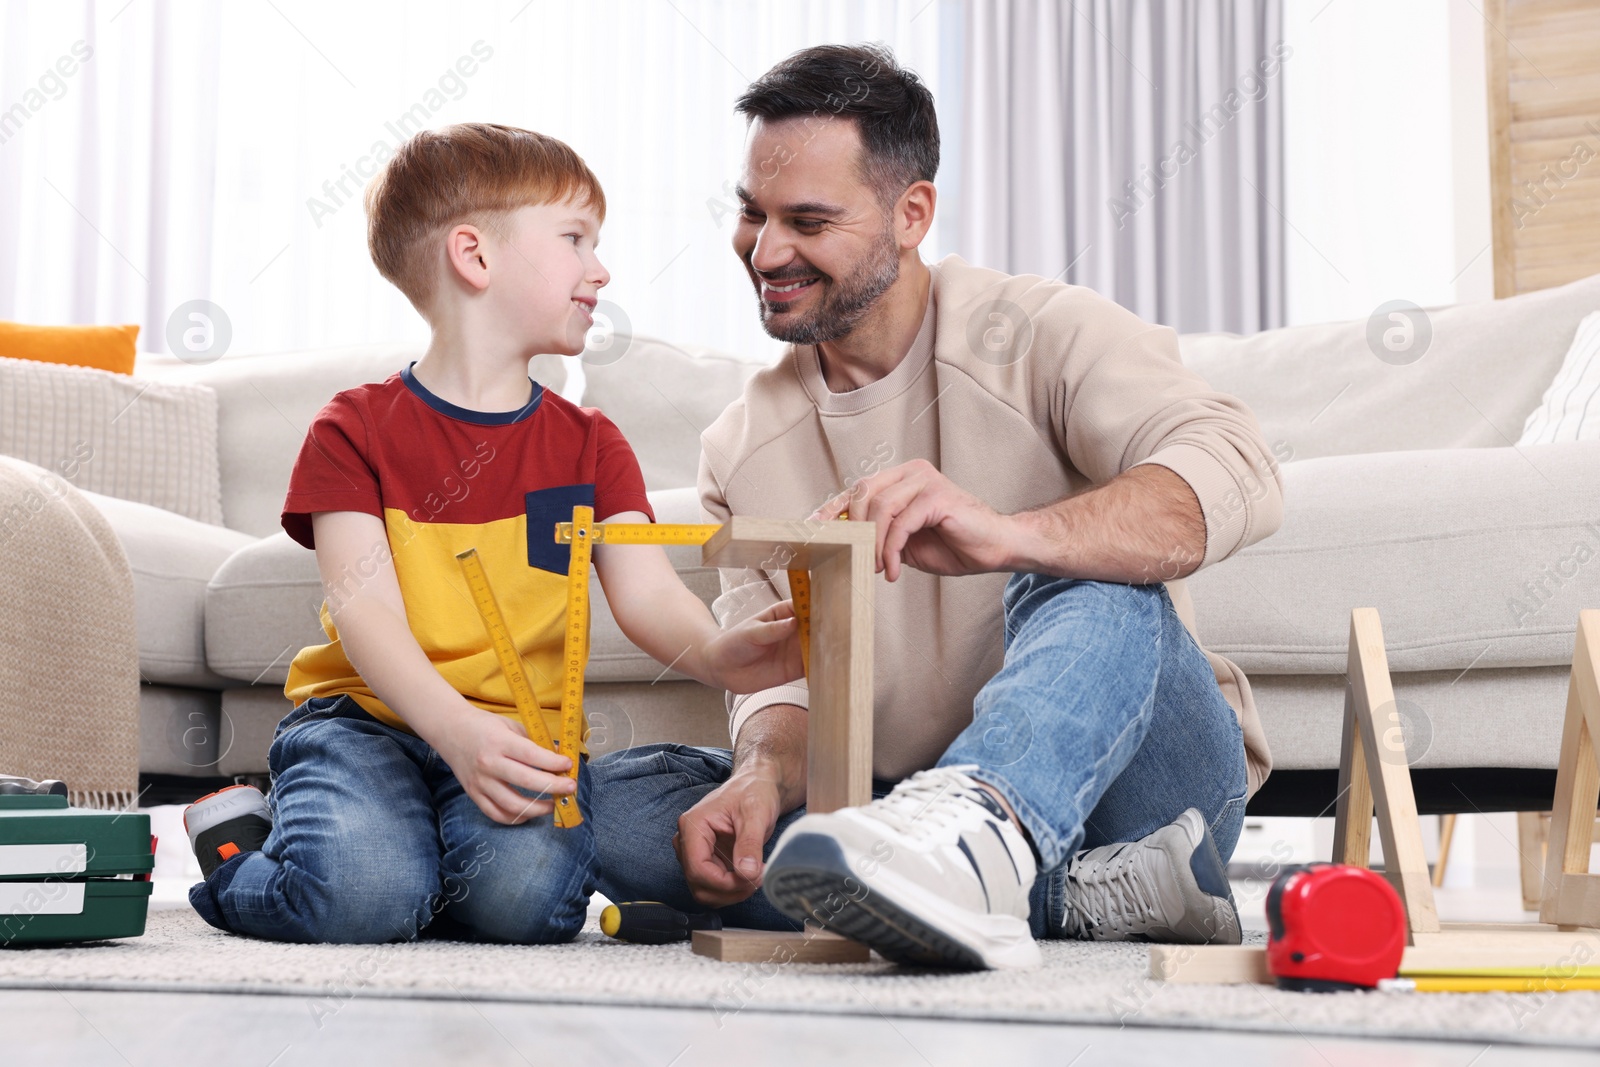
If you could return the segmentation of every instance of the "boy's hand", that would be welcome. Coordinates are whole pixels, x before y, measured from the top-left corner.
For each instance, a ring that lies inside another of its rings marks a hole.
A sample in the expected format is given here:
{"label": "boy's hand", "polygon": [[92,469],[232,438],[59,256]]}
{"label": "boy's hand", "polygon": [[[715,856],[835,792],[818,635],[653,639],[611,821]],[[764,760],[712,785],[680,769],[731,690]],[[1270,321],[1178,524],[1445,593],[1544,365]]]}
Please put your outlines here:
{"label": "boy's hand", "polygon": [[437,739],[428,738],[472,799],[488,818],[498,823],[516,825],[552,812],[554,800],[524,797],[513,786],[544,795],[573,793],[577,783],[563,774],[571,767],[571,758],[541,747],[529,739],[521,723],[467,704],[470,713],[452,717]]}
{"label": "boy's hand", "polygon": [[704,647],[704,661],[721,687],[735,693],[750,693],[793,681],[804,676],[798,623],[791,600],[784,600],[741,623],[718,633]]}

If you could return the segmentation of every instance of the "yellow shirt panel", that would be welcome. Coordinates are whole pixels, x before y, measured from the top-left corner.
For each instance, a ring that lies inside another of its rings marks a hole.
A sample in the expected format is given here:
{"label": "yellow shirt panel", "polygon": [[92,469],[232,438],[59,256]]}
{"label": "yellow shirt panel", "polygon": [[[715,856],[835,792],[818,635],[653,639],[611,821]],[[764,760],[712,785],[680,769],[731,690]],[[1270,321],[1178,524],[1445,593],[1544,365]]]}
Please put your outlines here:
{"label": "yellow shirt panel", "polygon": [[[385,509],[385,523],[410,630],[434,667],[468,701],[483,710],[518,718],[511,691],[455,554],[475,547],[513,641],[522,658],[525,673],[553,737],[560,736],[561,670],[565,623],[566,577],[529,566],[525,514],[481,524],[417,523],[397,509]],[[376,719],[396,728],[409,729],[401,718],[376,695],[348,661],[325,601],[319,613],[328,644],[305,647],[292,662],[285,693],[296,705],[314,697],[348,694]]]}

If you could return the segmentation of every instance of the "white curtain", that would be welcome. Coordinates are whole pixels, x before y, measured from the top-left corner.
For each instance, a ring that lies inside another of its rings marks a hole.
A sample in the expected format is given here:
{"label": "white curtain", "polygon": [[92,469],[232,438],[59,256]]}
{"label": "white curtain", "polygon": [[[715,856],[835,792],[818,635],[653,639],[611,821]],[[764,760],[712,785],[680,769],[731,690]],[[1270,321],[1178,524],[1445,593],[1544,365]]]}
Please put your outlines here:
{"label": "white curtain", "polygon": [[966,10],[964,143],[958,245],[975,262],[1016,273],[1033,273],[1090,286],[1150,321],[1187,331],[1252,332],[1284,323],[1283,68],[1295,61],[1283,41],[1281,0],[1081,0],[1065,4],[1050,0],[975,1]]}
{"label": "white curtain", "polygon": [[[476,119],[534,128],[566,140],[587,160],[606,188],[610,210],[599,251],[614,280],[602,294],[630,328],[682,344],[704,344],[755,359],[770,358],[780,347],[760,330],[748,279],[730,248],[733,200],[745,126],[731,105],[748,83],[790,52],[814,43],[883,41],[934,89],[946,130],[959,125],[961,92],[942,69],[961,30],[961,9],[949,0],[800,0],[755,4],[709,0],[512,0],[495,4],[250,2],[12,0],[0,6],[0,318],[42,323],[141,323],[141,349],[165,352],[167,323],[188,300],[210,300],[228,317],[232,350],[265,351],[426,337],[425,324],[369,262],[359,195],[375,147],[392,147],[415,128]],[[924,248],[929,259],[953,249],[953,216]]]}

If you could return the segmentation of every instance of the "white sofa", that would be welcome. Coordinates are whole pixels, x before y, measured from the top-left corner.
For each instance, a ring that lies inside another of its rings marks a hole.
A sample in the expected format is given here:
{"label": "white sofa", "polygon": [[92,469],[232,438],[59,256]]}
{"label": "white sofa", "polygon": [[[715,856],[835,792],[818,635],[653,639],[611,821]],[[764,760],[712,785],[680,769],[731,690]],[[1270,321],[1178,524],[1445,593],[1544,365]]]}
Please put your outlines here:
{"label": "white sofa", "polygon": [[[1249,403],[1284,467],[1287,518],[1277,535],[1187,579],[1203,643],[1237,662],[1250,677],[1274,755],[1275,773],[1251,807],[1260,814],[1317,814],[1334,794],[1350,608],[1379,608],[1423,810],[1548,808],[1577,611],[1600,605],[1600,564],[1550,579],[1578,541],[1600,550],[1600,442],[1511,449],[1565,354],[1579,318],[1600,307],[1600,275],[1567,286],[1502,301],[1429,310],[1432,341],[1423,357],[1404,366],[1383,362],[1368,348],[1365,320],[1283,329],[1246,337],[1195,334],[1181,338],[1183,358],[1215,386]],[[316,616],[321,592],[313,556],[280,531],[279,516],[289,472],[311,417],[335,391],[395,372],[421,352],[402,345],[230,357],[199,367],[168,356],[141,355],[128,389],[166,382],[204,385],[215,394],[215,487],[221,510],[206,522],[105,492],[87,494],[114,527],[134,567],[141,675],[141,771],[166,783],[262,774],[273,725],[290,708],[281,691],[294,652],[324,639]],[[633,441],[661,521],[700,521],[694,485],[699,435],[757,368],[746,361],[640,337],[618,338],[586,372],[582,401],[606,411]],[[722,695],[662,669],[620,636],[597,588],[587,703],[597,751],[656,740],[726,744]],[[680,550],[674,558],[689,585],[709,603],[717,577],[697,566],[697,550]],[[567,375],[556,357],[539,357],[534,376],[560,391]],[[1550,595],[1532,599],[1524,583],[1541,581]]]}

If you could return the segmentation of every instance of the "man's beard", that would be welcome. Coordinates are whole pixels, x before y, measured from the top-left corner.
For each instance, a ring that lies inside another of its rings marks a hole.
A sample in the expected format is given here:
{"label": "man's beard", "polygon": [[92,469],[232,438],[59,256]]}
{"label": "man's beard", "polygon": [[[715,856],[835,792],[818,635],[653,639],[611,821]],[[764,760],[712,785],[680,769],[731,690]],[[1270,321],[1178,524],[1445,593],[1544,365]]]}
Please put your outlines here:
{"label": "man's beard", "polygon": [[818,283],[825,286],[823,298],[809,314],[803,315],[790,311],[786,305],[771,306],[757,294],[763,328],[774,338],[794,345],[813,345],[836,340],[851,333],[877,301],[899,278],[899,250],[891,227],[886,226],[866,257],[847,279],[835,280],[823,275]]}

